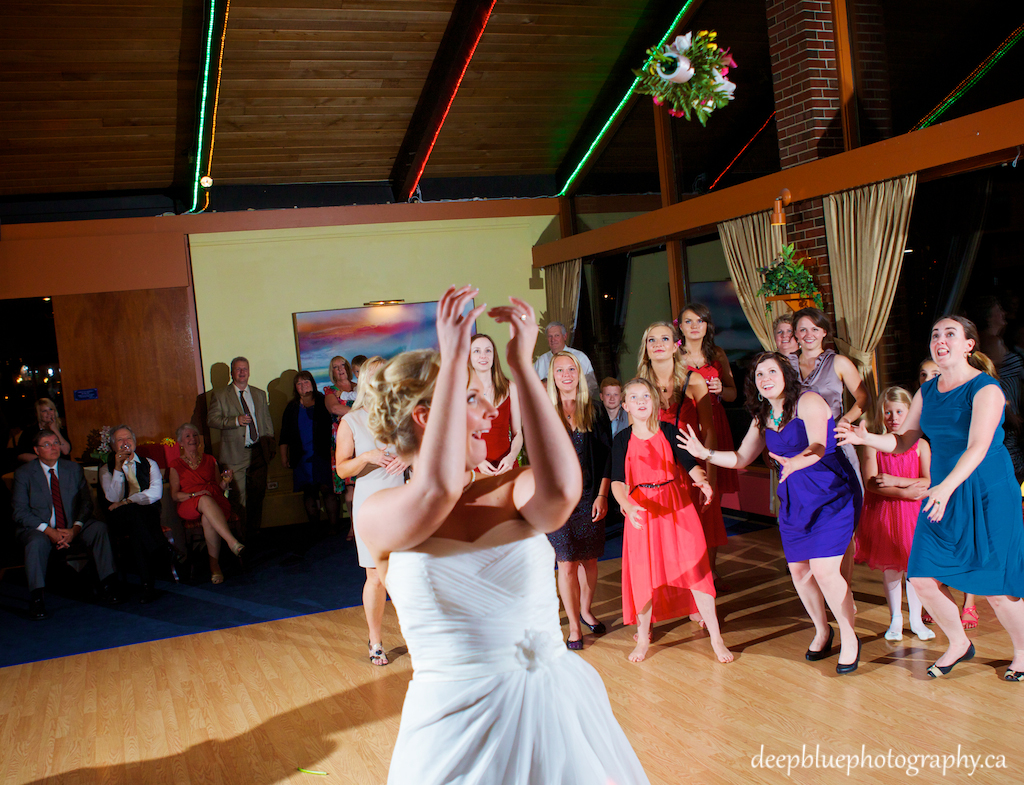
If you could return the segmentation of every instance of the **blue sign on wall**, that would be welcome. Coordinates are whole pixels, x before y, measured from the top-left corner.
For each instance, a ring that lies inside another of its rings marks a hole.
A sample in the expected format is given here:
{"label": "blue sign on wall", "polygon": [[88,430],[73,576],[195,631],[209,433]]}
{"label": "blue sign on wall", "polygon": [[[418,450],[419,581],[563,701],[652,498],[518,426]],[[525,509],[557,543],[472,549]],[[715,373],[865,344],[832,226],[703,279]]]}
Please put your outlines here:
{"label": "blue sign on wall", "polygon": [[97,388],[89,388],[87,389],[78,389],[73,391],[73,399],[76,401],[93,400],[98,399],[98,392]]}

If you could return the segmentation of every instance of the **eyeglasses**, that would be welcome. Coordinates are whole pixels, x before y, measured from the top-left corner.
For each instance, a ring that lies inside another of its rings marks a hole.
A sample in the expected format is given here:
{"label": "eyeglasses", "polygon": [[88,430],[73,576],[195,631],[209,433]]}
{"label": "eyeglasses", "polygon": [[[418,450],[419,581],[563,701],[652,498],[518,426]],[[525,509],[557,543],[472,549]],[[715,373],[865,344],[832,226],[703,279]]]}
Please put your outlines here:
{"label": "eyeglasses", "polygon": [[36,446],[43,448],[47,448],[59,447],[59,442],[48,441],[44,441]]}

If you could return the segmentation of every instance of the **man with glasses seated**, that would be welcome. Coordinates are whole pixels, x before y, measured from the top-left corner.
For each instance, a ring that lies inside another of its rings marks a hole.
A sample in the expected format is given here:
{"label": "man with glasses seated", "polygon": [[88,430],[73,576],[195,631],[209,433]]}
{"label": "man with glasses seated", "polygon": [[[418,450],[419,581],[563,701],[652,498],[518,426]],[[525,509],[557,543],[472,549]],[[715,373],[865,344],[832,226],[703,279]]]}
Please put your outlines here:
{"label": "man with glasses seated", "polygon": [[43,597],[49,556],[54,552],[83,547],[92,557],[100,579],[104,601],[113,604],[120,601],[117,589],[114,559],[106,525],[92,518],[93,507],[82,469],[77,463],[61,458],[60,441],[53,431],[44,428],[34,436],[33,447],[37,459],[23,465],[15,472],[12,491],[14,516],[18,539],[25,549],[25,566],[31,597],[29,617],[38,620],[48,618]]}

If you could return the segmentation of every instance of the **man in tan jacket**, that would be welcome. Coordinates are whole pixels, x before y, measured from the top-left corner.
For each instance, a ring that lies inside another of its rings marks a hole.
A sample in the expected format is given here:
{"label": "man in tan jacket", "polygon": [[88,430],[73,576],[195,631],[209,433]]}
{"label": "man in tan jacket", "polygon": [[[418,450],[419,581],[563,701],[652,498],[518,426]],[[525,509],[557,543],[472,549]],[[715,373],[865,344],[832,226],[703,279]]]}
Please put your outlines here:
{"label": "man in tan jacket", "polygon": [[220,465],[232,469],[237,487],[237,498],[246,510],[246,535],[250,542],[261,527],[263,505],[267,484],[268,465],[276,446],[273,427],[266,392],[249,385],[249,361],[243,357],[236,357],[231,363],[232,384],[214,391],[208,417],[209,427],[221,430]]}

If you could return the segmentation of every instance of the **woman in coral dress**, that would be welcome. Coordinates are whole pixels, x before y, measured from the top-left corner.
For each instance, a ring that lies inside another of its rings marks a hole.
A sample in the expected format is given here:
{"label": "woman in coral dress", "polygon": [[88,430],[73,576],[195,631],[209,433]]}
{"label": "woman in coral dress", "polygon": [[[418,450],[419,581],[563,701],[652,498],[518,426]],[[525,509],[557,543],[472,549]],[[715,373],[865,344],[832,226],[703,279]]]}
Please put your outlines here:
{"label": "woman in coral dress", "polygon": [[678,433],[673,425],[658,421],[658,391],[645,379],[633,379],[623,388],[623,406],[630,415],[632,426],[618,433],[613,442],[612,491],[626,519],[623,537],[622,584],[624,624],[638,623],[637,645],[628,658],[635,663],[644,660],[649,649],[652,623],[689,614],[692,603],[697,605],[711,637],[712,646],[720,663],[734,659],[722,640],[715,608],[715,589],[701,522],[681,474],[689,472],[695,494],[702,494],[701,502],[707,503],[713,493],[702,470],[691,456],[674,444]]}
{"label": "woman in coral dress", "polygon": [[[655,322],[644,333],[638,359],[637,376],[654,384],[660,396],[660,419],[683,431],[689,425],[710,445],[718,446],[717,433],[714,424],[712,406],[707,384],[702,375],[688,370],[677,345],[677,333],[675,327],[667,322]],[[704,532],[713,574],[717,574],[716,563],[718,548],[727,544],[727,537],[719,499],[714,495],[710,503],[698,511]]]}

